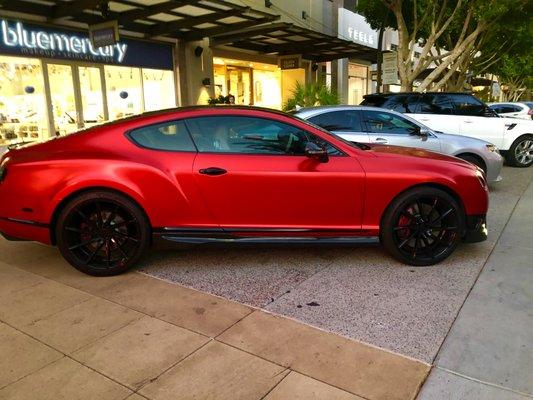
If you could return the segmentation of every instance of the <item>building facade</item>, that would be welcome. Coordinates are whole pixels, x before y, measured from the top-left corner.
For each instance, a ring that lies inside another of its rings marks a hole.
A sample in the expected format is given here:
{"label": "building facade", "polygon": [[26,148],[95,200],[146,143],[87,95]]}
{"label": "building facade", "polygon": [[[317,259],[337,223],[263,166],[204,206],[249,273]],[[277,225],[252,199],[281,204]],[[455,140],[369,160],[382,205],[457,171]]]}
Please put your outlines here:
{"label": "building facade", "polygon": [[[22,140],[43,140],[53,136],[62,135],[103,122],[142,112],[171,107],[204,104],[223,95],[238,104],[282,109],[297,82],[303,84],[322,79],[337,90],[343,102],[357,105],[372,88],[370,66],[376,57],[377,33],[371,30],[362,17],[344,8],[344,0],[295,0],[290,2],[279,0],[223,0],[175,1],[119,0],[107,3],[97,0],[74,0],[67,3],[60,1],[13,0],[0,4],[0,141],[7,144]],[[97,48],[91,44],[87,27],[103,20],[116,20],[121,29],[118,43]]]}

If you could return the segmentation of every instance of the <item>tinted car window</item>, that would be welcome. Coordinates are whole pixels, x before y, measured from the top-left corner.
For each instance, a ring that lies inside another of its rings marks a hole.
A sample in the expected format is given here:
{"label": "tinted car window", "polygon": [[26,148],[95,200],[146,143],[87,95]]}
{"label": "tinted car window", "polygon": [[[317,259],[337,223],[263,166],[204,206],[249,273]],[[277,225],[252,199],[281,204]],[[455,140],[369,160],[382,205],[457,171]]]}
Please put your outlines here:
{"label": "tinted car window", "polygon": [[454,104],[455,114],[459,115],[474,116],[485,116],[485,112],[486,108],[484,104],[473,96],[466,94],[456,94],[452,96],[452,100]]}
{"label": "tinted car window", "polygon": [[338,155],[342,153],[324,140],[308,132],[291,125],[268,119],[252,117],[228,116],[214,116],[212,117],[202,117],[187,119],[186,123],[197,147],[200,152],[229,153],[295,155],[305,155],[305,146],[310,141],[314,142],[322,147],[326,147],[329,155]]}
{"label": "tinted car window", "polygon": [[170,121],[168,122],[142,127],[135,129],[129,132],[130,138],[136,143],[143,147],[160,150],[175,151],[197,151],[194,145],[183,121]]}
{"label": "tinted car window", "polygon": [[414,123],[406,119],[391,113],[376,111],[363,111],[363,119],[369,132],[373,133],[394,134],[411,134],[420,128]]}
{"label": "tinted car window", "polygon": [[309,121],[329,131],[342,131],[361,132],[362,130],[360,119],[357,111],[343,110],[345,111],[336,111],[326,112],[309,118]]}
{"label": "tinted car window", "polygon": [[417,113],[426,114],[453,114],[453,105],[449,97],[444,95],[435,95],[427,94],[419,97]]}
{"label": "tinted car window", "polygon": [[399,95],[391,98],[386,104],[385,108],[402,113],[416,113],[415,106],[417,102],[417,96],[411,95]]}

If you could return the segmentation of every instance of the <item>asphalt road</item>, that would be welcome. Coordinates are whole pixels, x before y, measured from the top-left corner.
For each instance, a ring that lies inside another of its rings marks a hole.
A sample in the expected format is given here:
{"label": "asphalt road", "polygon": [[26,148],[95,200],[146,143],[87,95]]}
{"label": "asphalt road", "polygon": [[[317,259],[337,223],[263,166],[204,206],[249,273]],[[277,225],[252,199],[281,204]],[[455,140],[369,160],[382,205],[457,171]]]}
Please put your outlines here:
{"label": "asphalt road", "polygon": [[349,247],[275,247],[245,246],[219,247],[199,246],[180,250],[152,252],[141,262],[140,271],[150,275],[271,311],[350,338],[362,341],[430,363],[434,360],[462,305],[493,249],[518,200],[533,178],[532,170],[505,167],[502,173],[504,180],[491,188],[489,216],[489,240],[479,244],[462,245],[448,260],[436,266],[419,268],[402,265],[390,258],[379,246],[359,248]]}

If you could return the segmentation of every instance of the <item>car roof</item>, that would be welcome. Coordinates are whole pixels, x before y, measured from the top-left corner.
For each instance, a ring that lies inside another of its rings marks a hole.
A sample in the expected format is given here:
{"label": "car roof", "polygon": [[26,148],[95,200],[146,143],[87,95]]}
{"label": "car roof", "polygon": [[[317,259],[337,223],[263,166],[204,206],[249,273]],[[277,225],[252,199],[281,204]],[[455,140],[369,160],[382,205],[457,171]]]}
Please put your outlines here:
{"label": "car roof", "polygon": [[425,92],[404,92],[382,93],[378,93],[368,94],[363,96],[364,98],[379,97],[391,97],[399,95],[422,95],[426,94],[437,95],[441,95],[468,94],[472,94],[472,92],[434,92],[429,91]]}
{"label": "car roof", "polygon": [[290,116],[290,114],[277,110],[263,107],[239,105],[197,105],[193,106],[176,107],[145,112],[117,119],[93,126],[87,129],[80,131],[90,130],[94,128],[99,128],[118,124],[130,121],[134,121],[148,117],[159,116],[163,116],[167,114],[172,114],[178,112],[183,112],[199,110],[231,109],[233,110],[237,109],[255,111],[259,111],[286,116]]}
{"label": "car roof", "polygon": [[356,110],[375,110],[383,112],[384,111],[396,114],[400,114],[392,110],[384,109],[379,107],[360,105],[325,105],[323,106],[307,107],[298,109],[298,110],[292,112],[292,114],[299,117],[304,116],[311,116],[327,112],[333,111]]}

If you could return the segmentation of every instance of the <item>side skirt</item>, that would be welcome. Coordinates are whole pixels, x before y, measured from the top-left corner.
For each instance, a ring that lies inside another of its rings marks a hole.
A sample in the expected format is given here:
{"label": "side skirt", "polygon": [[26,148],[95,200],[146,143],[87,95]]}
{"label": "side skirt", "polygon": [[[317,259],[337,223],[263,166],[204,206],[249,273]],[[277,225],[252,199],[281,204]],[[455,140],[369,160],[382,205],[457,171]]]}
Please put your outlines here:
{"label": "side skirt", "polygon": [[[354,236],[354,231],[349,231],[343,232],[328,230],[290,229],[272,229],[234,230],[230,231],[219,229],[188,228],[184,229],[168,228],[154,229],[154,239],[161,239],[165,241],[186,244],[229,243],[264,244],[306,244],[310,243],[331,244],[344,244],[365,245],[378,244],[380,239],[376,236]],[[306,234],[298,237],[298,232]],[[328,236],[319,235],[328,232]]]}

